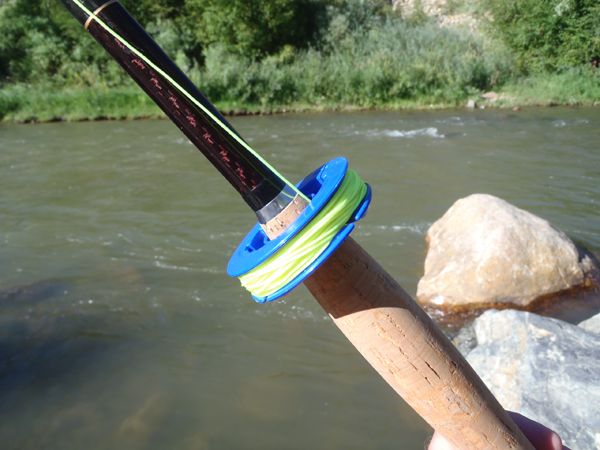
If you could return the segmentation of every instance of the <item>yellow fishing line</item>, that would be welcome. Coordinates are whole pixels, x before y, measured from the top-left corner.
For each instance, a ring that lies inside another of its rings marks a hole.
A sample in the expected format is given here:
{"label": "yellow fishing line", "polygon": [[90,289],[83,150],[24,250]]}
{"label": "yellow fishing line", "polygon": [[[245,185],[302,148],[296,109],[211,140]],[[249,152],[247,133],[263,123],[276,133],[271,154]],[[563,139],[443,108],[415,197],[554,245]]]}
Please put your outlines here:
{"label": "yellow fishing line", "polygon": [[332,198],[304,229],[275,254],[251,271],[239,277],[241,284],[257,297],[263,297],[274,293],[289,283],[316,259],[328,246],[333,239],[348,221],[366,194],[367,186],[358,176],[354,170],[348,170],[342,183]]}

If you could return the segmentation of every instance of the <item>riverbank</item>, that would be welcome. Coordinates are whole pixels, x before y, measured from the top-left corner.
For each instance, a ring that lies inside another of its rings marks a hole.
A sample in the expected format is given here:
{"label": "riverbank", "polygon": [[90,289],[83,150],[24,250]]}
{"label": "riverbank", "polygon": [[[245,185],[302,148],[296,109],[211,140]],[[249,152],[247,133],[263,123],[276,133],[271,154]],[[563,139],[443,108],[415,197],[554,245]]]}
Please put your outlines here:
{"label": "riverbank", "polygon": [[[482,91],[450,101],[440,101],[433,97],[424,96],[416,99],[387,101],[383,99],[364,103],[333,101],[323,98],[317,101],[301,101],[282,104],[276,103],[239,102],[223,100],[213,102],[224,115],[251,115],[296,112],[352,111],[370,109],[442,109],[466,106],[468,100],[473,100],[477,107],[512,108],[516,106],[600,106],[600,77],[580,74],[545,74],[516,80],[506,84],[492,94],[484,96]],[[65,121],[150,119],[162,118],[165,116],[146,94],[136,86],[109,88],[70,88],[59,90],[37,86],[14,85],[0,89],[0,120],[5,123],[19,123]]]}
{"label": "riverbank", "polygon": [[[391,8],[388,1],[318,0],[307,2],[291,0],[298,8],[274,9],[288,12],[271,23],[270,7],[251,15],[242,12],[248,6],[241,1],[238,9],[216,8],[224,21],[190,6],[160,10],[161,1],[148,3],[158,8],[144,8],[145,1],[132,4],[132,14],[214,105],[226,114],[245,114],[370,109],[411,109],[450,108],[471,105],[498,107],[541,105],[593,105],[600,102],[600,52],[590,27],[597,10],[574,4],[568,14],[556,15],[555,7],[543,2],[514,25],[502,6],[464,0],[396,0]],[[60,5],[46,7],[39,1],[14,0],[0,9],[0,122],[34,122],[148,118],[163,117],[161,112],[89,35],[83,32]],[[539,43],[534,31],[546,27],[545,19],[552,21],[552,32]],[[196,31],[213,22],[222,24],[208,36]],[[231,30],[258,30],[251,37],[228,32],[227,22],[232,24]],[[281,0],[270,0],[262,5],[278,4]],[[580,17],[574,26],[570,17]]]}

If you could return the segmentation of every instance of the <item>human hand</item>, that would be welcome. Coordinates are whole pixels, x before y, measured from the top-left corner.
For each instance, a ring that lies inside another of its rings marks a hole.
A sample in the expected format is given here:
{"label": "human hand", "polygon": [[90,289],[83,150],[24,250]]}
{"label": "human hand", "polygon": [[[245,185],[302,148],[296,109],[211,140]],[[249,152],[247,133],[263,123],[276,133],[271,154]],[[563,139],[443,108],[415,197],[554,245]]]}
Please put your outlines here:
{"label": "human hand", "polygon": [[[537,450],[571,450],[567,447],[562,445],[562,441],[558,434],[552,430],[520,414],[508,411],[508,413],[527,438]],[[436,431],[431,440],[427,450],[456,450],[441,434]]]}

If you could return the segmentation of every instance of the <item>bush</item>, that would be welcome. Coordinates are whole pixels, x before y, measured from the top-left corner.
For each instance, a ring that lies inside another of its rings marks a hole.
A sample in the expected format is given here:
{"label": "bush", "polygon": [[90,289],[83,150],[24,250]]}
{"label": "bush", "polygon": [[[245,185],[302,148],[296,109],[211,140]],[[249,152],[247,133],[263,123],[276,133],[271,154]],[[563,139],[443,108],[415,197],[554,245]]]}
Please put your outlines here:
{"label": "bush", "polygon": [[501,82],[510,75],[510,67],[484,56],[481,45],[471,36],[465,36],[449,29],[442,29],[434,23],[412,25],[397,19],[385,19],[377,27],[358,27],[330,41],[325,50],[311,49],[297,53],[290,58],[281,53],[258,62],[228,53],[222,46],[210,47],[205,53],[206,65],[203,71],[195,76],[200,89],[213,101],[241,102],[266,106],[303,102],[311,104],[348,104],[364,106],[390,104],[407,100],[457,104],[471,94],[488,87],[493,77]]}
{"label": "bush", "polygon": [[89,86],[94,85],[120,85],[130,83],[129,77],[125,75],[116,62],[107,54],[58,1],[28,0],[9,0],[0,5],[0,76],[4,81],[37,83],[50,82],[58,86],[71,85]]}
{"label": "bush", "polygon": [[[325,14],[325,0],[122,0],[123,4],[132,15],[185,71],[203,63],[202,50],[206,45],[221,44],[229,51],[246,57],[257,58],[278,52],[286,45],[302,48],[316,42],[317,30]],[[130,85],[131,81],[111,58],[77,22],[58,0],[0,0],[0,82],[49,82],[61,86],[101,86]]]}
{"label": "bush", "polygon": [[313,0],[187,0],[187,9],[198,21],[195,31],[197,40],[204,45],[221,44],[229,52],[254,59],[278,52],[286,45],[302,48],[314,42],[318,33],[319,21],[325,10],[325,2]]}
{"label": "bush", "polygon": [[600,2],[596,0],[485,0],[482,7],[492,15],[491,24],[496,36],[503,40],[510,49],[514,52],[521,70],[537,72],[546,71],[554,71],[583,64],[600,64]]}

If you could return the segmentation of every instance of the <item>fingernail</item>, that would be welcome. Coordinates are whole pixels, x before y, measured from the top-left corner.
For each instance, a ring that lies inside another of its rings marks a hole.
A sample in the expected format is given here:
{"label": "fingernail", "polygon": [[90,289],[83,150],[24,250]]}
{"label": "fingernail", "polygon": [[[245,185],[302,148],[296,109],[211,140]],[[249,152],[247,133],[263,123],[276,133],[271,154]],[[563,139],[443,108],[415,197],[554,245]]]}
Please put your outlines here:
{"label": "fingernail", "polygon": [[563,448],[562,441],[560,437],[557,433],[553,433],[551,439],[552,445],[552,449],[555,450],[563,450]]}

